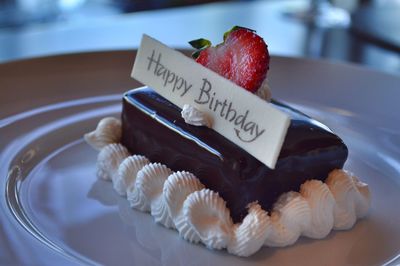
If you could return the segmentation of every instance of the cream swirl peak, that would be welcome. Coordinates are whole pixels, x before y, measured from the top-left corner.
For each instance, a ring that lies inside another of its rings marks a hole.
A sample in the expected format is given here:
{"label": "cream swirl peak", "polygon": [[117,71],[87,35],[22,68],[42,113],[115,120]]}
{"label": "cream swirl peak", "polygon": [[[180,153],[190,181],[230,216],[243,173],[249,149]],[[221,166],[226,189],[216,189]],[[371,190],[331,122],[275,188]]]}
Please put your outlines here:
{"label": "cream swirl peak", "polygon": [[191,105],[187,104],[185,104],[182,109],[181,114],[186,123],[191,125],[200,126],[212,127],[212,123],[211,119],[206,113],[202,112],[196,108]]}

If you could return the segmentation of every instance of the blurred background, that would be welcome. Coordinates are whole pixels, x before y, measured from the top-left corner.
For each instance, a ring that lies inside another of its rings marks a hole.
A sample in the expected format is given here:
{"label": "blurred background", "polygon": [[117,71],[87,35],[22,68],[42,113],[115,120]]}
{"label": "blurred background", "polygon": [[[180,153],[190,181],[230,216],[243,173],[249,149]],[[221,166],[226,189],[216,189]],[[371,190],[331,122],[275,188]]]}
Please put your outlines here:
{"label": "blurred background", "polygon": [[257,0],[225,1],[199,0],[0,0],[0,63],[28,58],[58,54],[106,50],[133,49],[138,47],[142,33],[146,33],[173,47],[180,48],[189,48],[187,41],[201,37],[208,38],[215,44],[221,41],[223,32],[235,25],[252,28],[266,40],[271,54],[276,55],[327,59],[336,62],[354,63],[396,74],[400,74],[400,0],[334,0],[330,1],[284,0]]}

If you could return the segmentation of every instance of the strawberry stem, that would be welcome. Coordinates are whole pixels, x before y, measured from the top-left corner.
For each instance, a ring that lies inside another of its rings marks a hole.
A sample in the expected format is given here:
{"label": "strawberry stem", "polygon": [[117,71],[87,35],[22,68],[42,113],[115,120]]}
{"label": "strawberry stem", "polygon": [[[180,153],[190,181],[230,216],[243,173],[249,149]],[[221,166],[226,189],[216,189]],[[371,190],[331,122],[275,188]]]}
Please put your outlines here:
{"label": "strawberry stem", "polygon": [[188,42],[193,48],[197,49],[196,51],[192,53],[192,57],[195,59],[198,57],[201,51],[211,46],[212,45],[210,41],[206,39],[202,38],[194,40]]}
{"label": "strawberry stem", "polygon": [[245,27],[239,26],[235,26],[231,28],[231,29],[224,33],[223,38],[224,42],[225,41],[229,34],[233,32],[234,31],[241,29],[243,29],[253,32],[254,32],[256,31]]}
{"label": "strawberry stem", "polygon": [[189,42],[189,43],[193,48],[198,49],[203,49],[207,48],[211,46],[211,42],[209,40],[202,38],[198,39],[190,41]]}

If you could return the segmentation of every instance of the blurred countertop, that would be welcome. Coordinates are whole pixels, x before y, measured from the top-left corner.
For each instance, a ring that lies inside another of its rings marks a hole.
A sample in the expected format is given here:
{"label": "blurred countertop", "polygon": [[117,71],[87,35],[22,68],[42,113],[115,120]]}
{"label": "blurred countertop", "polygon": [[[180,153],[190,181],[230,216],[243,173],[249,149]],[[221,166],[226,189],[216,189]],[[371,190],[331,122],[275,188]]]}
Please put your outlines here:
{"label": "blurred countertop", "polygon": [[253,29],[266,40],[271,54],[276,55],[296,57],[304,57],[359,64],[375,69],[396,74],[400,74],[400,56],[398,51],[381,46],[362,37],[347,28],[330,28],[318,27],[304,23],[284,14],[293,11],[305,9],[310,5],[308,1],[297,0],[287,1],[254,1],[220,2],[191,6],[171,8],[122,14],[118,12],[110,11],[101,16],[91,16],[87,14],[76,15],[71,19],[65,18],[49,23],[39,23],[24,27],[14,28],[0,28],[0,63],[28,58],[70,53],[107,50],[134,49],[138,47],[142,34],[145,33],[175,48],[189,48],[187,41],[201,37],[209,39],[215,44],[221,42],[223,32],[235,25],[239,25]]}

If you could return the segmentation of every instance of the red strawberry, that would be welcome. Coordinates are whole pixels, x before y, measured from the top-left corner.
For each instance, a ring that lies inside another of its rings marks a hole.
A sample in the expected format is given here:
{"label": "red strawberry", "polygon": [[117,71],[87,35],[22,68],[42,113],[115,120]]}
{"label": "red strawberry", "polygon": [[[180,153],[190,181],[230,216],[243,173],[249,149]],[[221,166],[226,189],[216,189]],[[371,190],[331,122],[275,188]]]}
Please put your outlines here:
{"label": "red strawberry", "polygon": [[197,62],[241,86],[251,92],[255,92],[261,85],[267,74],[270,59],[267,46],[263,39],[250,29],[239,27],[235,27],[224,34],[224,42],[212,48],[210,41],[204,39],[200,39],[189,42],[191,45],[199,50],[193,54]]}

